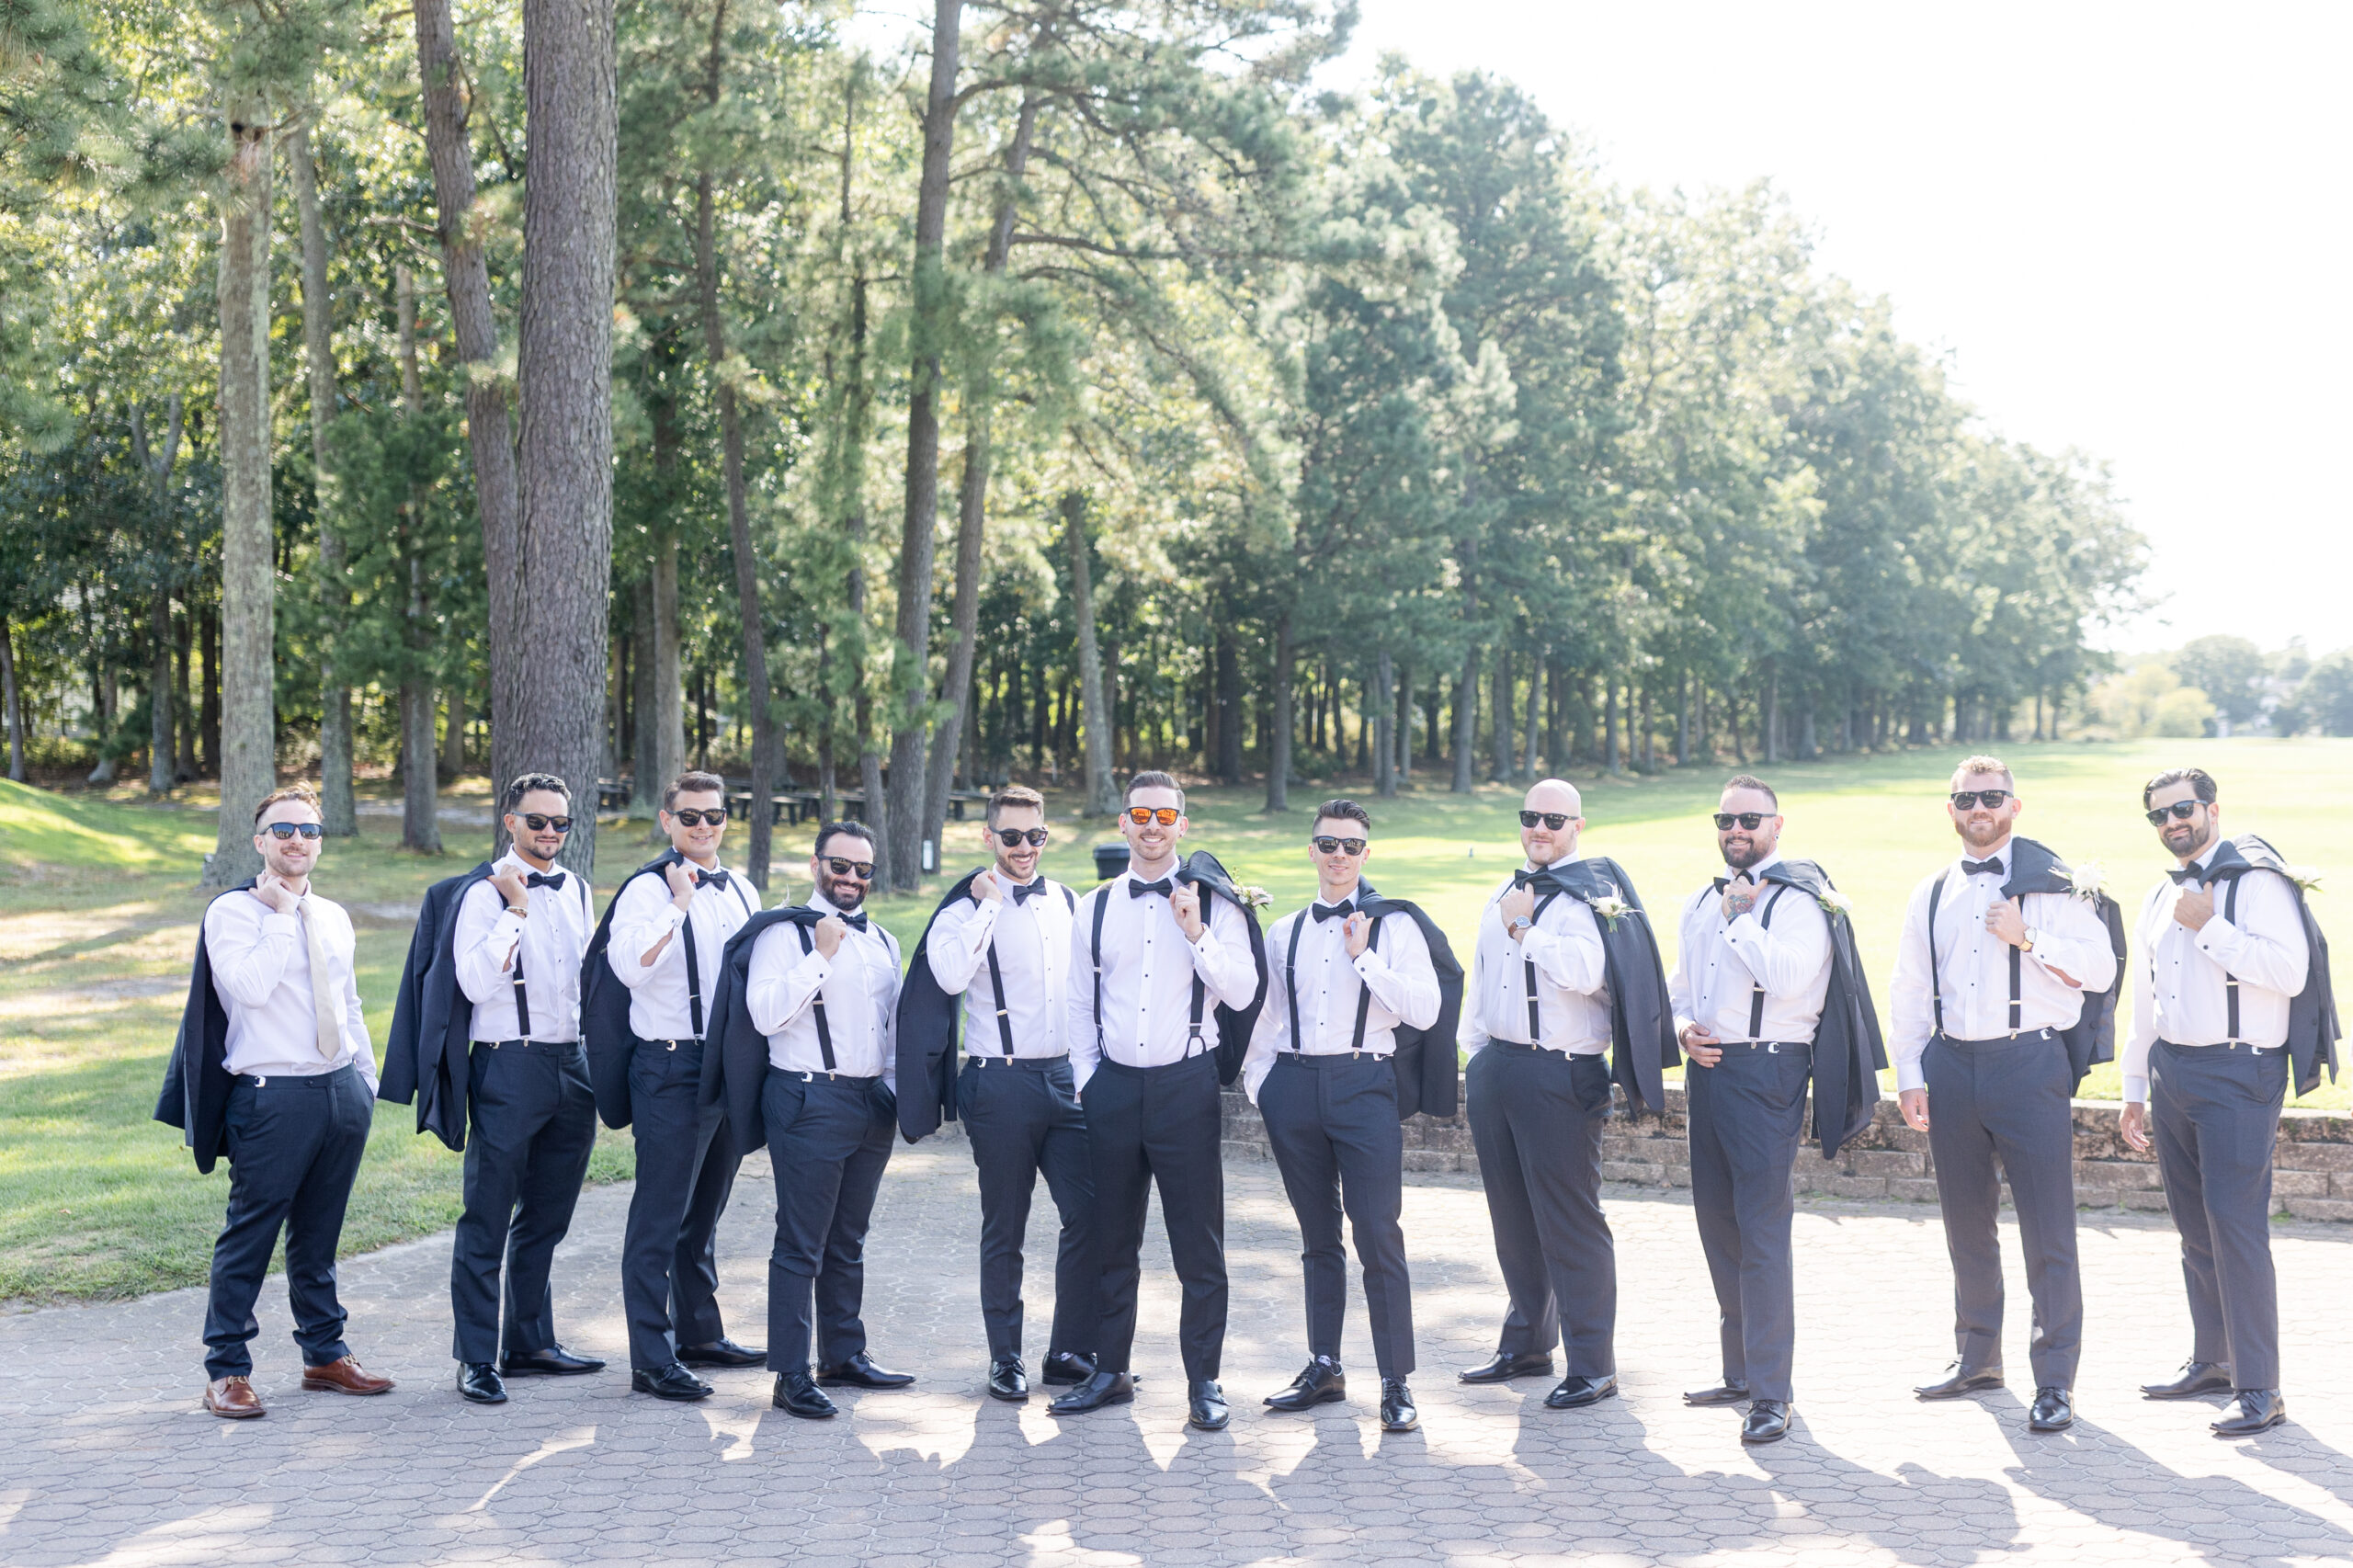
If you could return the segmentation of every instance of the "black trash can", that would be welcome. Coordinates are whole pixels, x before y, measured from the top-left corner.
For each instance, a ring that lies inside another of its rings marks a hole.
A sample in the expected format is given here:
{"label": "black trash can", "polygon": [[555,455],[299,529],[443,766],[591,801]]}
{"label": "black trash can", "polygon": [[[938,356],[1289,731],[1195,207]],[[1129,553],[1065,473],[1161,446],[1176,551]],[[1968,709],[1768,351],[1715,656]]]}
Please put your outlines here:
{"label": "black trash can", "polygon": [[1097,844],[1092,851],[1098,881],[1108,881],[1125,872],[1129,868],[1131,854],[1129,846],[1123,842]]}

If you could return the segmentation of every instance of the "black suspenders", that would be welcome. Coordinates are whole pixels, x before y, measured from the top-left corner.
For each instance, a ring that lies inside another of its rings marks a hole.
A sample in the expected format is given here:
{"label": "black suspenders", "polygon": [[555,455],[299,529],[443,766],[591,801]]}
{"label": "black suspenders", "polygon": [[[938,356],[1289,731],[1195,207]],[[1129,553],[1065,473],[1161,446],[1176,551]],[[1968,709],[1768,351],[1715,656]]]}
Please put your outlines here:
{"label": "black suspenders", "polygon": [[[1939,901],[1950,873],[1949,869],[1932,884],[1927,912],[1927,927],[1930,961],[1932,997],[1936,1032],[1947,1033],[1942,1008],[1939,969],[1936,951],[1935,919]],[[2008,1032],[2013,1039],[2022,1031],[2022,952],[2014,945],[2008,947]]]}
{"label": "black suspenders", "polygon": [[[828,1074],[836,1071],[836,1061],[832,1043],[829,1023],[822,993],[822,983],[813,1002],[813,1013],[819,1041],[822,1060]],[[804,956],[813,949],[813,940],[809,924],[796,924]]]}
{"label": "black suspenders", "polygon": [[[1102,937],[1108,902],[1108,884],[1094,894],[1096,902],[1091,926],[1092,987],[1098,1056],[1104,1061],[1109,1060],[1105,1043],[1102,1013]],[[1206,995],[1205,986],[1197,972],[1191,980],[1188,1038],[1186,1056],[1189,1058],[1198,1047],[1206,1051],[1208,1048],[1201,1032]],[[1205,908],[1203,918],[1205,928],[1210,915]]]}
{"label": "black suspenders", "polygon": [[[2226,1045],[2233,1046],[2240,1042],[2240,994],[2238,978],[2225,969],[2226,1016]],[[2231,880],[2225,897],[2224,918],[2235,926],[2235,902],[2243,876],[2234,876]]]}
{"label": "black suspenders", "polygon": [[[1287,946],[1285,964],[1286,989],[1290,1018],[1291,1048],[1295,1054],[1304,1054],[1304,1042],[1301,1028],[1297,993],[1297,958],[1302,930],[1312,917],[1312,910],[1302,910],[1295,923]],[[1356,1008],[1350,1051],[1359,1052],[1363,1051],[1370,1000],[1369,986],[1363,985],[1359,976],[1359,995]],[[1381,920],[1375,918],[1371,922],[1368,943],[1368,950],[1376,950]]]}
{"label": "black suspenders", "polygon": [[[1537,987],[1537,971],[1532,960],[1523,958],[1524,985],[1531,1045],[1541,1045],[1540,1018]],[[1530,930],[1540,922],[1547,908],[1561,893],[1556,888],[1537,903],[1530,916]]]}
{"label": "black suspenders", "polygon": [[[1014,1036],[1010,1024],[1000,963],[995,948],[995,937],[993,931],[985,953],[995,1004],[995,1010],[1002,1054],[1008,1060],[1016,1055]],[[1098,900],[1098,913],[1095,926],[1095,954],[1097,971],[1097,1004],[1099,1012],[1099,955],[1101,923],[1100,915],[1101,903]],[[1063,890],[1067,909],[1074,913],[1075,896],[1066,885]],[[1098,1046],[1101,1039],[1098,1016]]]}
{"label": "black suspenders", "polygon": [[[1760,1040],[1767,996],[1761,985],[1756,984],[1752,976],[1752,989],[1747,1032],[1750,1041]],[[1776,884],[1772,896],[1768,899],[1759,918],[1759,929],[1768,929],[1773,912],[1785,887],[1781,884]]]}

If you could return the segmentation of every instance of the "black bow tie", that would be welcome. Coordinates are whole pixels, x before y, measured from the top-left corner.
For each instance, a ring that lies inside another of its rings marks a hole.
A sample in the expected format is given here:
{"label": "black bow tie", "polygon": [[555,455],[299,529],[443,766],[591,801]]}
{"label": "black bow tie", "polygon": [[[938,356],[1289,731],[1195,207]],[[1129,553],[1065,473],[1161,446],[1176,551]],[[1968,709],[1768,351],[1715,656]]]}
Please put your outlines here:
{"label": "black bow tie", "polygon": [[1129,891],[1131,897],[1139,898],[1151,894],[1157,894],[1166,898],[1174,892],[1171,879],[1165,878],[1153,882],[1130,881]]}
{"label": "black bow tie", "polygon": [[2189,866],[2173,869],[2168,874],[2175,883],[2181,885],[2192,885],[2200,883],[2205,874],[2205,869],[2194,864]]}
{"label": "black bow tie", "polygon": [[862,932],[869,928],[869,916],[863,913],[847,914],[835,912],[836,917],[852,929]]}
{"label": "black bow tie", "polygon": [[1312,904],[1312,911],[1314,920],[1319,923],[1334,918],[1346,918],[1356,914],[1356,906],[1353,901],[1344,901],[1335,905],[1326,905],[1319,902]]}
{"label": "black bow tie", "polygon": [[1563,885],[1549,869],[1531,871],[1522,868],[1512,872],[1514,889],[1533,888],[1540,892],[1562,892]]}
{"label": "black bow tie", "polygon": [[1042,894],[1046,890],[1046,880],[1041,876],[1029,883],[1015,886],[1011,891],[1017,904],[1026,903],[1029,899]]}
{"label": "black bow tie", "polygon": [[1981,860],[1971,860],[1964,858],[1962,863],[1965,875],[1972,876],[1983,874],[1999,877],[2004,874],[2005,867],[2002,859],[1997,857]]}
{"label": "black bow tie", "polygon": [[526,881],[527,888],[545,887],[560,892],[565,884],[567,873],[559,871],[547,874],[532,872],[528,875]]}
{"label": "black bow tie", "polygon": [[723,890],[729,886],[730,878],[728,873],[722,869],[709,871],[698,870],[695,874],[695,881],[698,887],[708,886],[714,886]]}

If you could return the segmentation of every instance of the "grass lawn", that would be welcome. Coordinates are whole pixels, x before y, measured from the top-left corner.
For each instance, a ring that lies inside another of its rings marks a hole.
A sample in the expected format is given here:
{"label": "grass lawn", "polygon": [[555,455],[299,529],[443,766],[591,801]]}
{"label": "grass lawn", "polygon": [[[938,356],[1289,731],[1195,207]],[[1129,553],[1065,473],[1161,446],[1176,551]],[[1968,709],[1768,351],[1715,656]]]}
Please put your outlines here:
{"label": "grass lawn", "polygon": [[[201,1282],[226,1195],[226,1166],[199,1178],[173,1131],[149,1119],[177,1021],[202,902],[193,884],[213,837],[210,799],[153,807],[128,787],[111,798],[62,796],[0,782],[0,1301],[41,1301],[117,1297]],[[2139,783],[2160,766],[2192,761],[2217,773],[2233,830],[2265,832],[2290,860],[2323,871],[2322,920],[2339,928],[2338,984],[2353,983],[2353,933],[2332,915],[2333,892],[2353,884],[2353,858],[2331,827],[2353,767],[2353,741],[2228,741],[2007,747],[2028,805],[2022,826],[2075,860],[2097,859],[2129,910],[2167,862],[2139,813]],[[1790,853],[1822,859],[1854,900],[1863,950],[1883,1003],[1904,900],[1917,879],[1954,851],[1940,800],[1957,749],[1776,767]],[[1424,903],[1464,949],[1486,894],[1517,860],[1516,787],[1450,796],[1427,768],[1400,801],[1376,802],[1375,884]],[[1586,778],[1588,849],[1620,858],[1654,906],[1677,899],[1716,869],[1710,811],[1722,771],[1694,768],[1648,778]],[[429,860],[397,849],[397,816],[366,814],[359,841],[334,843],[321,869],[322,888],[353,910],[371,1031],[381,1041],[415,901],[425,884],[470,865],[487,831],[444,823],[452,853]],[[459,1159],[414,1129],[408,1108],[384,1107],[356,1193],[344,1246],[358,1253],[447,1226],[457,1213]],[[1257,788],[1197,791],[1190,845],[1211,849],[1288,911],[1313,884],[1302,843],[1320,788],[1301,786],[1290,817],[1265,817]],[[1056,795],[1047,870],[1082,889],[1093,884],[1090,846],[1116,836],[1108,824],[1077,821],[1074,794]],[[947,876],[926,894],[879,900],[876,912],[910,949]],[[607,827],[600,893],[640,860],[641,826]],[[625,1179],[632,1169],[628,1135],[605,1134],[591,1179]],[[805,897],[809,829],[781,837],[790,898]],[[950,825],[948,868],[952,876],[982,858],[978,823]],[[2299,1105],[2346,1107],[2347,1085],[2325,1085]],[[2084,1093],[2114,1096],[2113,1066],[2096,1071]],[[479,779],[455,792],[459,806],[482,809],[487,796]]]}

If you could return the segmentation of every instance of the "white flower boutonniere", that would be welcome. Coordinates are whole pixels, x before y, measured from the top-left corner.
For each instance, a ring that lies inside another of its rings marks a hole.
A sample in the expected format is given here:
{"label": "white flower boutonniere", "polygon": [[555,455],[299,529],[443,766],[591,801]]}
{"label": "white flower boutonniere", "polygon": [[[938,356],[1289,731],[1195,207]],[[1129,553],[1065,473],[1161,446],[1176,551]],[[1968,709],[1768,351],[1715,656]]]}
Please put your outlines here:
{"label": "white flower boutonniere", "polygon": [[2317,868],[2307,866],[2291,866],[2284,868],[2285,873],[2295,885],[2308,894],[2322,892],[2321,880],[2322,874]]}
{"label": "white flower boutonniere", "polygon": [[1620,919],[1633,913],[1632,906],[1623,899],[1613,893],[1591,900],[1589,906],[1597,917],[1604,922],[1608,929],[1614,932]]}
{"label": "white flower boutonniere", "polygon": [[2096,903],[2104,893],[2104,880],[2101,863],[2096,860],[2084,863],[2070,869],[2070,892],[2073,896],[2088,903]]}
{"label": "white flower boutonniere", "polygon": [[1246,884],[1237,884],[1236,890],[1245,904],[1254,910],[1265,910],[1272,907],[1273,902],[1271,894],[1263,887]]}
{"label": "white flower boutonniere", "polygon": [[1852,907],[1851,900],[1840,891],[1826,886],[1816,901],[1822,909],[1829,913],[1851,915]]}

